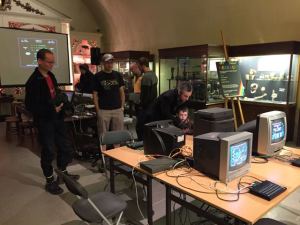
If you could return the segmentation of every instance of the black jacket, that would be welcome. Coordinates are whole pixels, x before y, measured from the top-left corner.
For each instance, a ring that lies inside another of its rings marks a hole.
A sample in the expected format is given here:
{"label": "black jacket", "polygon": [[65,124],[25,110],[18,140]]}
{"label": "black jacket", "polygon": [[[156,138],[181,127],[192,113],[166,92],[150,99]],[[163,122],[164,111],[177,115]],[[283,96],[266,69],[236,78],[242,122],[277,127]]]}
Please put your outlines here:
{"label": "black jacket", "polygon": [[186,105],[187,102],[183,103],[180,101],[178,91],[177,89],[171,89],[161,94],[155,101],[149,112],[152,121],[164,120],[168,120],[169,119],[174,120],[178,109],[181,106]]}
{"label": "black jacket", "polygon": [[93,81],[94,75],[89,71],[88,70],[85,74],[81,74],[80,79],[80,81],[78,85],[79,92],[86,93],[91,93],[89,94],[93,93],[93,83],[94,79]]}
{"label": "black jacket", "polygon": [[158,80],[156,74],[152,71],[148,71],[142,76],[141,87],[140,102],[140,106],[144,109],[150,108],[148,107],[151,106],[157,97],[157,86]]}
{"label": "black jacket", "polygon": [[[27,110],[31,112],[35,121],[40,120],[50,120],[56,118],[58,116],[55,110],[54,104],[51,98],[50,92],[46,80],[37,68],[35,70],[29,78],[26,83],[25,89],[26,93],[25,98],[25,105]],[[49,72],[48,73],[52,80],[55,90],[58,86],[57,81],[53,73]]]}

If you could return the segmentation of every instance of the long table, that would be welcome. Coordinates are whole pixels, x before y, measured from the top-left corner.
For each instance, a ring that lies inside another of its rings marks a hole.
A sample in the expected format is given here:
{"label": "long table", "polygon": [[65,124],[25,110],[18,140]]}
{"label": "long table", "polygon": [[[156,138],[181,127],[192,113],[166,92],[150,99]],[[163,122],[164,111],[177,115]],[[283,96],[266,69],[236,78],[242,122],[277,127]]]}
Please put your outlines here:
{"label": "long table", "polygon": [[109,157],[110,163],[110,188],[111,192],[115,193],[115,171],[120,172],[130,177],[132,173],[122,166],[116,165],[115,161],[119,162],[133,169],[141,174],[145,175],[145,179],[143,176],[136,175],[135,178],[137,182],[141,183],[147,187],[147,210],[148,224],[153,225],[153,217],[152,194],[152,183],[153,175],[148,173],[139,167],[139,162],[147,160],[144,155],[144,152],[128,148],[129,147],[121,147],[117,148],[103,152],[105,156]]}
{"label": "long table", "polygon": [[[168,176],[165,172],[154,174],[149,174],[145,171],[139,168],[140,161],[146,160],[142,151],[138,151],[126,147],[122,147],[107,151],[103,153],[111,159],[111,166],[110,170],[111,174],[110,180],[111,184],[111,190],[114,191],[114,171],[115,169],[113,160],[116,160],[146,175],[147,179],[146,183],[148,191],[147,199],[148,221],[149,225],[153,225],[152,214],[152,194],[151,179],[155,179],[164,184],[166,188],[166,225],[172,224],[171,219],[171,202],[173,201],[195,212],[204,216],[218,224],[228,224],[227,222],[218,218],[213,215],[208,213],[201,208],[190,202],[178,197],[173,192],[181,193],[190,196],[196,200],[218,209],[228,215],[235,219],[235,224],[253,224],[271,209],[277,205],[300,186],[300,168],[294,167],[286,163],[276,160],[270,160],[265,164],[252,163],[250,171],[247,175],[263,180],[269,180],[281,185],[287,187],[287,190],[272,200],[268,201],[255,196],[248,193],[240,195],[239,200],[235,202],[228,202],[220,200],[215,194],[207,194],[194,191],[184,187],[177,182],[176,178]],[[192,172],[194,181],[187,180],[182,182],[187,182],[183,185],[195,189],[200,188],[198,183],[209,185],[216,181],[195,170]],[[237,185],[238,181],[234,180],[227,185],[226,190],[237,190]],[[192,147],[192,137],[187,137],[186,144]],[[174,173],[179,172],[175,170]]]}

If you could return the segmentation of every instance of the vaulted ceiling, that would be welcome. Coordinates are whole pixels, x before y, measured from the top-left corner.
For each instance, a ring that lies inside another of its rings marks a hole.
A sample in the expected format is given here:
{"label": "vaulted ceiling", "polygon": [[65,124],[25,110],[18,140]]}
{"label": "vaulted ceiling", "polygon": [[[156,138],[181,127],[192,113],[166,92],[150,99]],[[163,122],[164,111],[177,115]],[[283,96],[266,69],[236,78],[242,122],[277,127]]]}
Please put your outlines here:
{"label": "vaulted ceiling", "polygon": [[63,0],[38,0],[51,6],[72,18],[71,24],[75,31],[95,32],[99,29],[102,34],[102,48],[107,51],[136,50],[149,50],[155,53],[156,49],[169,47],[204,44],[221,44],[220,30],[223,30],[225,39],[228,44],[242,44],[268,42],[292,40],[300,40],[300,0],[243,0]]}
{"label": "vaulted ceiling", "polygon": [[300,1],[296,0],[227,0],[82,0],[94,15],[103,35],[103,44],[107,50],[153,50],[160,48],[180,46],[209,43],[212,44],[221,44],[220,30],[223,30],[226,41],[230,44],[240,44],[292,40],[300,40]]}

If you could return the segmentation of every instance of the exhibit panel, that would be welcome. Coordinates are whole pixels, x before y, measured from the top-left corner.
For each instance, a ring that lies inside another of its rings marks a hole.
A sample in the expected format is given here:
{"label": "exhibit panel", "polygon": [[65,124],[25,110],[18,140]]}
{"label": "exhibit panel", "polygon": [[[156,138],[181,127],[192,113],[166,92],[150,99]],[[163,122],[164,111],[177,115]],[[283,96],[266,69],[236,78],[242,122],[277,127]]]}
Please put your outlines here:
{"label": "exhibit panel", "polygon": [[163,49],[159,49],[159,79],[160,83],[159,88],[159,92],[162,93],[170,89],[177,87],[182,82],[187,81],[191,81],[193,85],[193,93],[191,97],[191,102],[194,108],[201,108],[205,107],[209,104],[213,104],[223,102],[224,100],[220,90],[220,85],[217,74],[216,62],[220,61],[224,61],[222,47],[218,46],[200,45],[195,46],[191,46]]}

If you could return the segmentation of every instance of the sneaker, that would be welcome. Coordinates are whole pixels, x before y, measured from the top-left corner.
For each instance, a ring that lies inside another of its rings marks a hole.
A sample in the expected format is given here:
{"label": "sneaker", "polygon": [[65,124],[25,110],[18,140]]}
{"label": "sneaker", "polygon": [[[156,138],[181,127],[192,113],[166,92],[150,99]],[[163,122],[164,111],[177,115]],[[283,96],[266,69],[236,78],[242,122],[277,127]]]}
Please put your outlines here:
{"label": "sneaker", "polygon": [[47,182],[45,186],[46,191],[54,195],[58,195],[62,193],[63,193],[63,189],[59,187],[57,182],[55,181],[51,181],[53,182]]}
{"label": "sneaker", "polygon": [[[80,176],[76,174],[71,174],[67,171],[64,171],[63,173],[71,178],[75,180],[79,180]],[[57,182],[58,184],[62,184],[63,182],[63,181],[62,177],[58,176],[57,177]]]}

